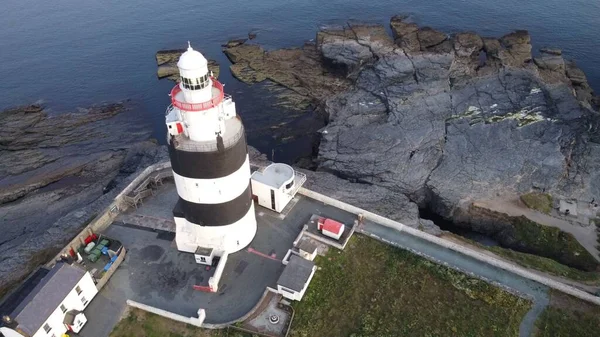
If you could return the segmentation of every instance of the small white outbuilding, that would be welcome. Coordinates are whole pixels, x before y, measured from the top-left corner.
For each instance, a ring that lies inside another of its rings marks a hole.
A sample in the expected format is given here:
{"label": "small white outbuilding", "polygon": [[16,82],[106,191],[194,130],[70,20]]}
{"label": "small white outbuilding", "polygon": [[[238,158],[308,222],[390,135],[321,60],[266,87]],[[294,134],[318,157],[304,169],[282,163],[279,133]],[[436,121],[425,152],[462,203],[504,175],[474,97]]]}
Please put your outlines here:
{"label": "small white outbuilding", "polygon": [[291,166],[281,163],[273,163],[265,168],[254,172],[251,177],[252,190],[253,198],[257,201],[259,205],[277,212],[281,213],[285,207],[294,197],[298,190],[306,180],[306,176],[300,172],[296,172]]}

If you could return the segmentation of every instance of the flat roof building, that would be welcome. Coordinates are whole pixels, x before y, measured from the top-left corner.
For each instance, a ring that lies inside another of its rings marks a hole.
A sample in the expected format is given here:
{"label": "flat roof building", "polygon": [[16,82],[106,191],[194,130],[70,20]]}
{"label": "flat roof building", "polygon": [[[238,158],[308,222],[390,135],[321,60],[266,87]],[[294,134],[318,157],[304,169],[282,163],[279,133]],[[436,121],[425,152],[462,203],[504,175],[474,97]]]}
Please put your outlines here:
{"label": "flat roof building", "polygon": [[316,269],[315,263],[298,256],[292,255],[288,263],[280,277],[277,283],[278,292],[288,299],[300,301],[302,298],[313,276]]}

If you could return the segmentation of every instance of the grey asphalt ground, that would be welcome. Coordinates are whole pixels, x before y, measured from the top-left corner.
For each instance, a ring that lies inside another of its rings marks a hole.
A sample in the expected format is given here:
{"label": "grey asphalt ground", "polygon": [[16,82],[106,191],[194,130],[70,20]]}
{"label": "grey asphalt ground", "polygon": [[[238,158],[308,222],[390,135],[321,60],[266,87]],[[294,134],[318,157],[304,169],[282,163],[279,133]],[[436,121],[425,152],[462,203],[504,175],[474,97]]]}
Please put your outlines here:
{"label": "grey asphalt ground", "polygon": [[[103,234],[121,241],[128,251],[128,255],[108,283],[94,299],[86,310],[89,319],[80,335],[86,337],[107,336],[118,321],[128,299],[186,316],[196,316],[199,308],[206,309],[206,323],[223,323],[239,318],[251,310],[258,302],[267,286],[274,287],[284,267],[281,261],[304,225],[314,212],[352,225],[355,215],[307,198],[299,196],[296,204],[283,220],[278,213],[256,206],[258,229],[257,234],[249,247],[274,259],[269,258],[244,250],[230,255],[221,280],[218,293],[208,293],[194,290],[192,285],[205,284],[210,276],[203,265],[196,265],[193,254],[178,252],[170,234],[115,222]],[[162,217],[168,214],[164,209],[175,203],[177,195],[172,184],[163,187],[157,195],[148,200],[134,213],[155,217]]]}

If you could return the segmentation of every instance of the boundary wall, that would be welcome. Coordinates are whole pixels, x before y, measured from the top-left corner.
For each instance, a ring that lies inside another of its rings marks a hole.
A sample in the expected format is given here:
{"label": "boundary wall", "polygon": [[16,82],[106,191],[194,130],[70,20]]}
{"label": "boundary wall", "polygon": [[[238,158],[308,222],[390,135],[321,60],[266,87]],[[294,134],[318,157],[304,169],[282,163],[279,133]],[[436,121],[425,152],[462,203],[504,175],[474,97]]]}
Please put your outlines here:
{"label": "boundary wall", "polygon": [[52,267],[62,254],[67,254],[71,248],[77,252],[77,248],[83,244],[85,238],[93,233],[97,233],[102,231],[109,227],[120,212],[129,208],[123,197],[132,191],[151,174],[157,171],[170,167],[170,162],[163,162],[161,163],[153,164],[145,169],[134,179],[116,196],[114,200],[103,212],[99,214],[72,239],[55,257],[45,264],[46,267]]}
{"label": "boundary wall", "polygon": [[551,288],[589,302],[600,305],[600,298],[571,286],[531,272],[521,267],[479,252],[465,246],[443,239],[376,214],[348,204],[305,188],[300,188],[299,193],[313,199],[357,215],[362,215],[364,218],[384,226],[393,228],[396,230],[440,246],[449,249],[517,275],[547,286]]}
{"label": "boundary wall", "polygon": [[164,310],[154,307],[137,302],[132,300],[127,300],[127,305],[133,307],[173,320],[181,322],[186,324],[190,324],[197,327],[203,327],[203,323],[206,317],[205,309],[199,308],[198,311],[198,317],[187,317]]}

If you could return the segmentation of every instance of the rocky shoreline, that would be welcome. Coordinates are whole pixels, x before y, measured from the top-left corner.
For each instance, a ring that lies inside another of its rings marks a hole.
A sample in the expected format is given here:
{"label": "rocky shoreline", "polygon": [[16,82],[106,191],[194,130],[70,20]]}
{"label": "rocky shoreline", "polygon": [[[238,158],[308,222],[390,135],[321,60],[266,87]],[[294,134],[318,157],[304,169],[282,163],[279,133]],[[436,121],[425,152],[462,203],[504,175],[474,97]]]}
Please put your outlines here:
{"label": "rocky shoreline", "polygon": [[[546,48],[537,56],[532,55],[531,38],[526,31],[517,31],[498,38],[481,37],[471,32],[449,35],[431,28],[421,27],[397,15],[389,22],[394,35],[389,37],[384,26],[354,24],[318,32],[315,40],[297,48],[267,51],[253,42],[233,41],[223,46],[234,76],[245,83],[269,82],[286,89],[278,96],[299,110],[312,106],[326,117],[327,125],[319,130],[321,137],[315,162],[304,165],[317,167],[315,171],[303,170],[308,176],[307,187],[431,233],[439,234],[439,228],[430,221],[419,218],[419,207],[453,221],[459,215],[473,221],[470,205],[479,200],[503,200],[517,197],[532,190],[550,193],[556,198],[584,200],[600,199],[600,121],[599,104],[582,71],[559,50]],[[60,246],[105,205],[132,175],[150,164],[168,159],[164,148],[149,141],[149,128],[128,114],[126,103],[95,107],[70,114],[50,116],[39,106],[20,107],[0,113],[0,122],[6,127],[0,130],[0,188],[0,228],[4,234],[0,243],[0,288],[24,276],[38,253]],[[176,61],[182,49],[157,52],[157,76],[176,79]],[[250,148],[253,161],[267,161],[258,151]],[[218,76],[219,65],[211,62],[211,70]]]}
{"label": "rocky shoreline", "polygon": [[231,71],[244,81],[271,80],[322,106],[329,119],[319,147],[318,169],[352,180],[385,188],[407,196],[422,207],[432,208],[438,214],[449,217],[464,201],[512,196],[539,189],[560,197],[590,200],[599,195],[600,139],[597,134],[600,124],[598,102],[580,69],[573,62],[565,60],[559,50],[544,49],[540,56],[532,57],[531,36],[525,31],[517,31],[498,38],[483,38],[471,32],[448,35],[431,28],[421,28],[397,15],[390,23],[394,36],[389,36],[383,26],[353,25],[318,32],[316,42],[296,49],[265,51],[258,45],[238,44],[224,50],[233,63]]}
{"label": "rocky shoreline", "polygon": [[150,130],[146,124],[130,113],[130,102],[91,107],[71,113],[52,115],[41,106],[35,105],[13,108],[0,112],[0,122],[4,126],[0,132],[0,182],[0,229],[3,233],[0,246],[0,288],[23,277],[37,264],[47,259],[110,202],[124,181],[133,173],[155,162],[167,159],[166,153],[149,140]]}
{"label": "rocky shoreline", "polygon": [[[600,198],[600,127],[599,98],[595,96],[582,71],[558,49],[543,48],[538,55],[532,54],[531,37],[527,31],[515,31],[499,38],[482,37],[471,31],[450,35],[428,27],[421,27],[401,16],[395,16],[389,21],[394,36],[389,36],[384,26],[355,24],[318,31],[315,41],[298,48],[266,51],[256,44],[236,43],[223,50],[233,63],[230,69],[235,77],[247,83],[270,81],[289,89],[302,100],[319,107],[327,117],[328,125],[322,129],[316,162],[317,175],[326,173],[350,191],[370,191],[401,205],[406,202],[451,221],[469,218],[460,226],[491,233],[511,225],[509,221],[485,222],[491,228],[479,228],[476,214],[469,214],[472,204],[477,201],[514,200],[531,191],[548,193],[556,199],[588,201]],[[404,213],[398,220],[415,224],[408,216]],[[316,188],[331,185],[326,180]]]}

